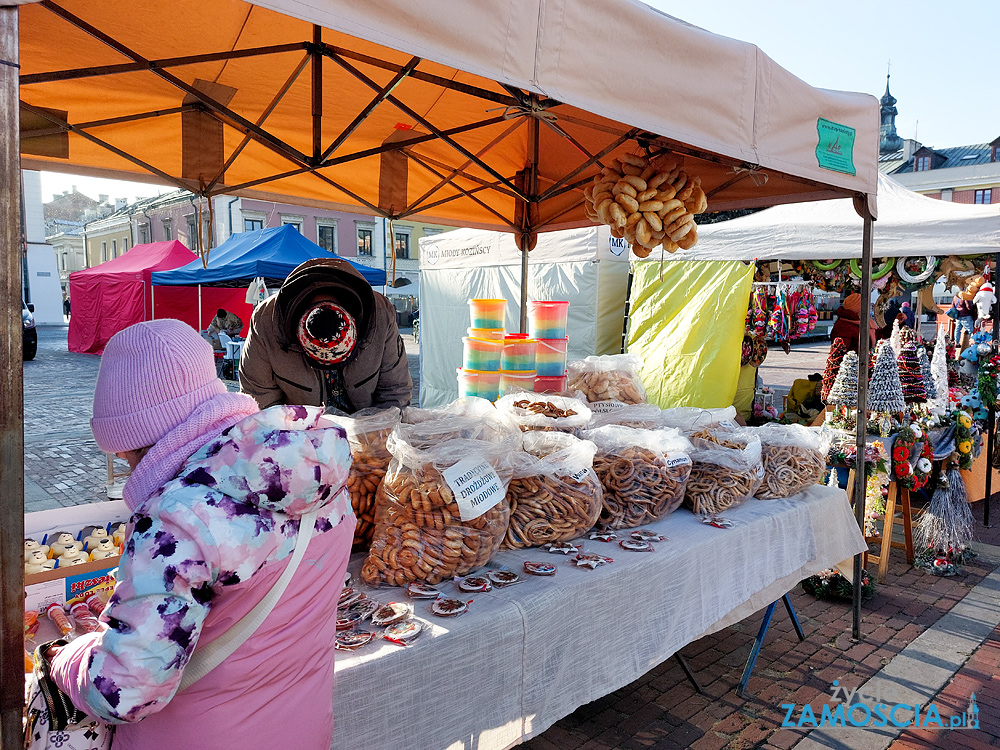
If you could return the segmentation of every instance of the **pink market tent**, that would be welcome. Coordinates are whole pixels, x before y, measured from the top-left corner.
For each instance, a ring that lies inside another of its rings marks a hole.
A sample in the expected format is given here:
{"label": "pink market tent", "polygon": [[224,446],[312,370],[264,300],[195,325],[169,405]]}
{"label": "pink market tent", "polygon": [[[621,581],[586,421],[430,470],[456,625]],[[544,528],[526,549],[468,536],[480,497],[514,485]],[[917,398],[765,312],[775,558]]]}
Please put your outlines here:
{"label": "pink market tent", "polygon": [[69,277],[72,310],[68,338],[69,350],[75,352],[101,354],[111,336],[130,325],[151,318],[150,274],[154,271],[171,270],[187,264],[196,258],[195,254],[177,240],[137,245],[120,257],[91,268],[71,273]]}

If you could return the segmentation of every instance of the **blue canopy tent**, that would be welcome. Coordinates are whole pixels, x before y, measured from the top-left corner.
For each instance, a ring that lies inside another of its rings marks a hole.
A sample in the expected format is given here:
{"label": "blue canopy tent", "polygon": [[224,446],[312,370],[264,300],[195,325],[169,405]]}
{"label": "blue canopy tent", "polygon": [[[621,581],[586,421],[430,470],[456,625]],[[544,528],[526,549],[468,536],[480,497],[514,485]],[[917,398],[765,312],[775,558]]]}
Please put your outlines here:
{"label": "blue canopy tent", "polygon": [[[279,286],[294,268],[309,259],[321,257],[336,257],[303,236],[291,225],[234,234],[228,240],[211,251],[206,269],[199,259],[171,271],[151,273],[152,285],[183,286],[245,287],[254,279],[260,277],[270,286]],[[348,261],[372,286],[384,286],[387,276],[383,270]]]}

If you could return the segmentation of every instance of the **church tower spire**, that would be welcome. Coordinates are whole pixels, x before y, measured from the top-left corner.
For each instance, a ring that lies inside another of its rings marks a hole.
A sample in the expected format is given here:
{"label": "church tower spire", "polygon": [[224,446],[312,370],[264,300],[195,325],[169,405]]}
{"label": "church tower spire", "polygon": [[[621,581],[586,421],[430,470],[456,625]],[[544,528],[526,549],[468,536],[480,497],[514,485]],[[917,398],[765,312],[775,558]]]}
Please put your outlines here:
{"label": "church tower spire", "polygon": [[880,101],[880,138],[879,151],[882,155],[896,152],[903,147],[903,141],[896,132],[895,119],[898,112],[895,106],[897,101],[891,94],[889,90],[889,73],[887,79],[886,91]]}

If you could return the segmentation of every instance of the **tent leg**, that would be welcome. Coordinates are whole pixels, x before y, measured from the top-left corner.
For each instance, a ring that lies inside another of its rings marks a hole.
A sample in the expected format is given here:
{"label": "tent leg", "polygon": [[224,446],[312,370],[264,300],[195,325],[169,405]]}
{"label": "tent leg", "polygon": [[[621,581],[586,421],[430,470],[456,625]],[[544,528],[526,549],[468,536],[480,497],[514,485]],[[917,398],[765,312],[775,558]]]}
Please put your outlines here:
{"label": "tent leg", "polygon": [[520,333],[527,333],[527,315],[528,293],[528,276],[529,238],[527,233],[521,234],[521,269],[520,292],[520,314],[519,329]]}
{"label": "tent leg", "polygon": [[[860,201],[864,207],[863,216],[864,220],[860,294],[862,301],[859,340],[859,363],[856,450],[856,464],[859,480],[855,482],[853,497],[856,521],[863,531],[866,499],[866,475],[864,461],[867,431],[867,407],[870,349],[870,310],[873,243],[873,218],[868,207],[867,196],[862,196]],[[853,610],[852,637],[856,640],[861,640],[861,585],[863,569],[862,554],[854,556],[853,575]]]}
{"label": "tent leg", "polygon": [[5,343],[0,349],[0,670],[0,742],[4,748],[21,747],[21,719],[24,696],[22,676],[23,616],[24,452],[22,333],[20,303],[23,292],[21,270],[21,216],[18,57],[18,10],[16,6],[0,6],[0,116],[3,120],[0,142],[0,306]]}
{"label": "tent leg", "polygon": [[202,288],[200,284],[198,286],[198,311],[197,328],[199,332],[202,330]]}
{"label": "tent leg", "polygon": [[150,281],[150,319],[155,321],[155,288]]}
{"label": "tent leg", "polygon": [[634,277],[634,271],[630,262],[625,299],[622,333],[622,337],[620,353],[625,354],[627,347],[627,340],[629,324],[630,310],[630,300]]}

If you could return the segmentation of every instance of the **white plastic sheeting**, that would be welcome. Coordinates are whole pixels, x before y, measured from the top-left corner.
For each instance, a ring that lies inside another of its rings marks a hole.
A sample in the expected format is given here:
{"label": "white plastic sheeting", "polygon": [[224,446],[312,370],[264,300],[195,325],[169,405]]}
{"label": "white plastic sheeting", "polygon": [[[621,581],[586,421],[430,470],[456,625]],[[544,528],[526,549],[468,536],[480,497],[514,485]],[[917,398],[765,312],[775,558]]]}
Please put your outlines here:
{"label": "white plastic sheeting", "polygon": [[[420,315],[421,365],[420,405],[425,407],[445,404],[458,396],[456,369],[462,366],[462,339],[470,325],[469,298],[503,298],[508,300],[506,327],[509,332],[519,331],[521,258],[512,234],[472,230],[458,230],[420,240]],[[612,239],[606,226],[539,234],[537,247],[529,254],[528,300],[566,300],[570,302],[568,325],[569,359],[579,359],[589,355],[616,353],[620,350],[629,264],[624,242]]]}

